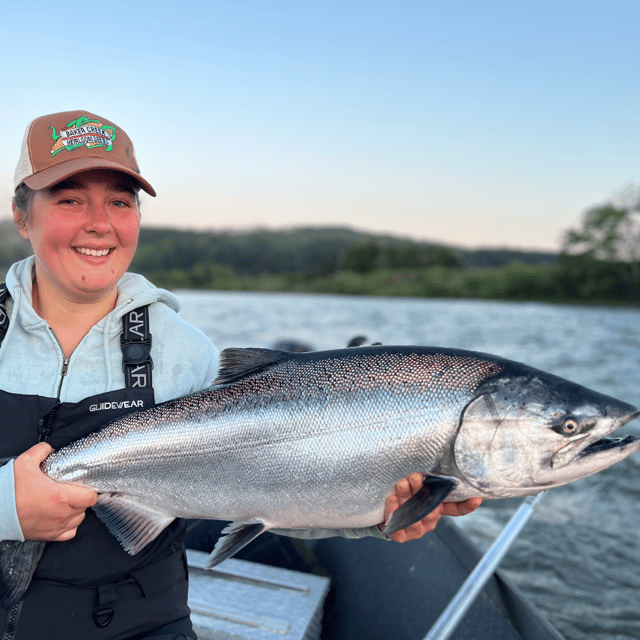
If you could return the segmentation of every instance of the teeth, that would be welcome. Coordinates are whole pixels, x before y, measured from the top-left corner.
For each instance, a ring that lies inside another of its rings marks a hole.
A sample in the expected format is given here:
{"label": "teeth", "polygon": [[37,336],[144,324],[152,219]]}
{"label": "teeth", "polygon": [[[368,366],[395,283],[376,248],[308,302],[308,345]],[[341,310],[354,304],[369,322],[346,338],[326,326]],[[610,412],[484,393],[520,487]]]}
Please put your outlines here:
{"label": "teeth", "polygon": [[82,247],[78,247],[80,248],[75,248],[75,251],[81,254],[94,257],[99,257],[108,255],[111,249],[104,249],[100,250],[90,249]]}

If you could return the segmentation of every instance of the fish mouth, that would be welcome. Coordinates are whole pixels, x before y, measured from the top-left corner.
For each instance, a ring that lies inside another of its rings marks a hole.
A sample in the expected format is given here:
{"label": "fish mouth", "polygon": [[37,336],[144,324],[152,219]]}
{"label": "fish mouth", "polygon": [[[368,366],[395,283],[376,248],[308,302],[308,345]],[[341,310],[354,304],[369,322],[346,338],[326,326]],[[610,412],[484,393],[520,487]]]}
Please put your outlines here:
{"label": "fish mouth", "polygon": [[613,438],[603,438],[587,446],[579,455],[580,459],[590,455],[604,452],[612,449],[621,448],[638,441],[638,438],[629,435],[629,436]]}
{"label": "fish mouth", "polygon": [[[625,448],[634,443],[640,439],[631,435],[626,436],[612,437],[604,437],[592,443],[586,447],[578,454],[578,458],[584,458],[591,455],[598,454],[608,451]],[[620,420],[619,424],[616,426],[616,430],[624,425],[640,416],[640,411],[636,411]]]}

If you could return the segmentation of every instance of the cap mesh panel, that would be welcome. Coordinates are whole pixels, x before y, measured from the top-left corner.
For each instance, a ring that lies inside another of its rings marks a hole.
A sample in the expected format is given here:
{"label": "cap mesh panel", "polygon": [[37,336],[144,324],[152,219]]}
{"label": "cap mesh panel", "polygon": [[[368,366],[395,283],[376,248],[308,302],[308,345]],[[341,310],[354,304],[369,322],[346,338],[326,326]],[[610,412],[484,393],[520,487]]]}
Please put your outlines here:
{"label": "cap mesh panel", "polygon": [[24,178],[28,177],[33,174],[33,167],[30,160],[27,141],[30,130],[35,120],[32,120],[27,127],[24,136],[21,147],[21,152],[14,176],[14,190],[23,182]]}

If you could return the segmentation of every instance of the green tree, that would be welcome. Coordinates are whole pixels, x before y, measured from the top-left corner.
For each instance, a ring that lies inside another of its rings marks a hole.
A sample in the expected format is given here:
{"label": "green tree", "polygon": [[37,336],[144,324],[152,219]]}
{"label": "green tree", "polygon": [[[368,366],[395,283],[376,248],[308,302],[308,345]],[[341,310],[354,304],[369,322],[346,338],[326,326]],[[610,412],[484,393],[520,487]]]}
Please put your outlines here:
{"label": "green tree", "polygon": [[612,264],[617,264],[622,275],[632,282],[637,283],[640,279],[640,187],[633,187],[618,196],[617,200],[589,208],[583,213],[579,227],[566,230],[564,238],[562,252],[566,256],[580,256],[584,259],[591,259]]}
{"label": "green tree", "polygon": [[431,247],[430,256],[430,265],[457,268],[462,267],[463,265],[462,261],[458,258],[452,249],[444,246],[435,245]]}
{"label": "green tree", "polygon": [[609,202],[589,208],[582,215],[579,225],[565,232],[561,256],[560,280],[566,282],[573,281],[580,296],[586,299],[605,299],[637,301],[640,290],[640,186],[632,185]]}
{"label": "green tree", "polygon": [[379,262],[382,250],[379,244],[374,240],[370,240],[364,242],[358,243],[345,250],[342,257],[342,267],[344,270],[351,271],[358,273],[366,273],[380,267]]}

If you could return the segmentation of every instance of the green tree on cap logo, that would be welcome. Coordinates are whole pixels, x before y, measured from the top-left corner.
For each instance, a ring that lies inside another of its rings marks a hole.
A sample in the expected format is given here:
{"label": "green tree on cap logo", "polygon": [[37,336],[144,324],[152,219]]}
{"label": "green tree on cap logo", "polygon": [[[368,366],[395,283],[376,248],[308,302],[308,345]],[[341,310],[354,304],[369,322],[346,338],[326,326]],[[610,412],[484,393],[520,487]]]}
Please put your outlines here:
{"label": "green tree on cap logo", "polygon": [[88,148],[105,147],[105,151],[111,151],[113,147],[113,142],[116,137],[116,132],[115,127],[108,125],[103,125],[97,120],[91,120],[83,116],[69,122],[58,134],[55,127],[51,125],[52,133],[52,138],[55,142],[51,150],[51,156],[55,155],[64,149],[68,151],[72,151],[84,146]]}

